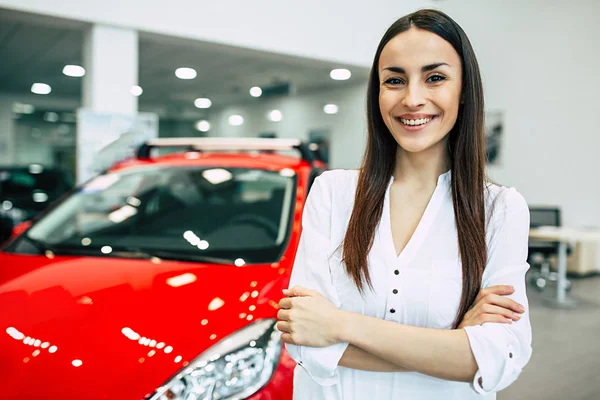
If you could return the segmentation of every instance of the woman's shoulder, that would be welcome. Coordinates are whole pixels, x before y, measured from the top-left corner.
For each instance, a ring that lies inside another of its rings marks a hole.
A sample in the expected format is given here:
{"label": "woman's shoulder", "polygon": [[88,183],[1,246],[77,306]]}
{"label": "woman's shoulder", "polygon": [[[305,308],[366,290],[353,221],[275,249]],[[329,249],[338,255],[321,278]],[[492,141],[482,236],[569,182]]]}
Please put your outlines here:
{"label": "woman's shoulder", "polygon": [[494,183],[488,183],[486,186],[485,197],[486,195],[486,206],[488,207],[492,206],[495,208],[499,207],[505,210],[515,210],[517,211],[528,208],[527,202],[521,193],[514,187],[509,187]]}
{"label": "woman's shoulder", "polygon": [[517,223],[529,225],[529,207],[523,195],[514,187],[509,187],[493,183],[486,185],[485,197],[486,195],[486,213],[491,226],[497,229],[505,225],[509,221],[518,220]]}
{"label": "woman's shoulder", "polygon": [[339,191],[341,190],[354,192],[357,184],[359,171],[358,170],[340,169],[331,169],[333,170],[328,170],[322,173],[318,178],[326,189],[332,191]]}
{"label": "woman's shoulder", "polygon": [[322,192],[326,193],[336,207],[344,207],[344,205],[350,206],[353,202],[358,180],[359,172],[358,170],[341,169],[334,169],[323,172],[317,179]]}

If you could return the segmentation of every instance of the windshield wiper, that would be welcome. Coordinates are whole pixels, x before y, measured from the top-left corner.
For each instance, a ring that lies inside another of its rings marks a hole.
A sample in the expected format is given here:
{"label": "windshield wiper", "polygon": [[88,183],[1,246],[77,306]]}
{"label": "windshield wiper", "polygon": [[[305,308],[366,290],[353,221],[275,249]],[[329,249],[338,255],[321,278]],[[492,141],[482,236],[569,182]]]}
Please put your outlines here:
{"label": "windshield wiper", "polygon": [[160,258],[161,259],[179,261],[190,261],[208,263],[216,264],[235,265],[234,260],[225,258],[215,257],[203,255],[196,255],[178,251],[160,250],[149,250],[145,249],[142,251],[147,251],[151,256]]}

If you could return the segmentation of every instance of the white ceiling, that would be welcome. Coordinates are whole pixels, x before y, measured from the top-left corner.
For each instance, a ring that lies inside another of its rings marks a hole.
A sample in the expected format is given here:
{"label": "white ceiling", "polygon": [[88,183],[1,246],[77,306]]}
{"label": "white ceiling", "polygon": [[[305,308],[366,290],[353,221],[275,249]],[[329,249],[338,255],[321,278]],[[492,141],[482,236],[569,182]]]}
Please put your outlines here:
{"label": "white ceiling", "polygon": [[[344,87],[364,83],[368,76],[368,71],[362,68],[263,52],[140,32],[139,55],[139,83],[145,91],[140,98],[140,109],[160,107],[181,115],[185,109],[194,110],[193,102],[196,97],[210,97],[215,107],[261,101],[251,97],[247,91],[253,86],[267,86],[280,82],[292,82],[297,94]],[[29,94],[32,82],[45,82],[52,86],[52,92],[47,98],[77,99],[81,98],[81,78],[65,77],[61,71],[65,64],[81,64],[84,33],[88,24],[0,9],[0,92],[21,95]],[[197,70],[198,76],[193,80],[180,80],[174,76],[175,69],[182,66],[191,67]],[[349,81],[333,81],[329,76],[329,71],[334,68],[349,68],[353,74]]]}

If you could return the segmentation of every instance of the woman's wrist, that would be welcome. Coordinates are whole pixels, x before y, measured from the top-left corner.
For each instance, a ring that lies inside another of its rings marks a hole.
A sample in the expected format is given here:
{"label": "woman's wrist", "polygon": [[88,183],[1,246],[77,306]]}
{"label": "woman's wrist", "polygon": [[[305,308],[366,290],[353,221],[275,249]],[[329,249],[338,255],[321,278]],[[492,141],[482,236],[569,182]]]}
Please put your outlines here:
{"label": "woman's wrist", "polygon": [[351,312],[339,310],[338,318],[336,318],[335,328],[335,340],[338,342],[351,343],[351,335],[353,323],[354,318],[357,314]]}

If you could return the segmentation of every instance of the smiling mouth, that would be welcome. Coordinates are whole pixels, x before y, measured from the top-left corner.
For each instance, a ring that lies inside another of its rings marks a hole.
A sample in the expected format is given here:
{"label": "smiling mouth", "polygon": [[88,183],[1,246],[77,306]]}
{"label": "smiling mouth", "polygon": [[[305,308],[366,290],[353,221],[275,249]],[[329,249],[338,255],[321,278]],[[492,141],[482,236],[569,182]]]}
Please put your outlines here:
{"label": "smiling mouth", "polygon": [[426,125],[436,118],[437,118],[437,115],[434,115],[434,116],[426,118],[414,119],[407,119],[399,117],[396,117],[396,120],[400,122],[402,124],[406,126],[413,127],[422,126]]}

